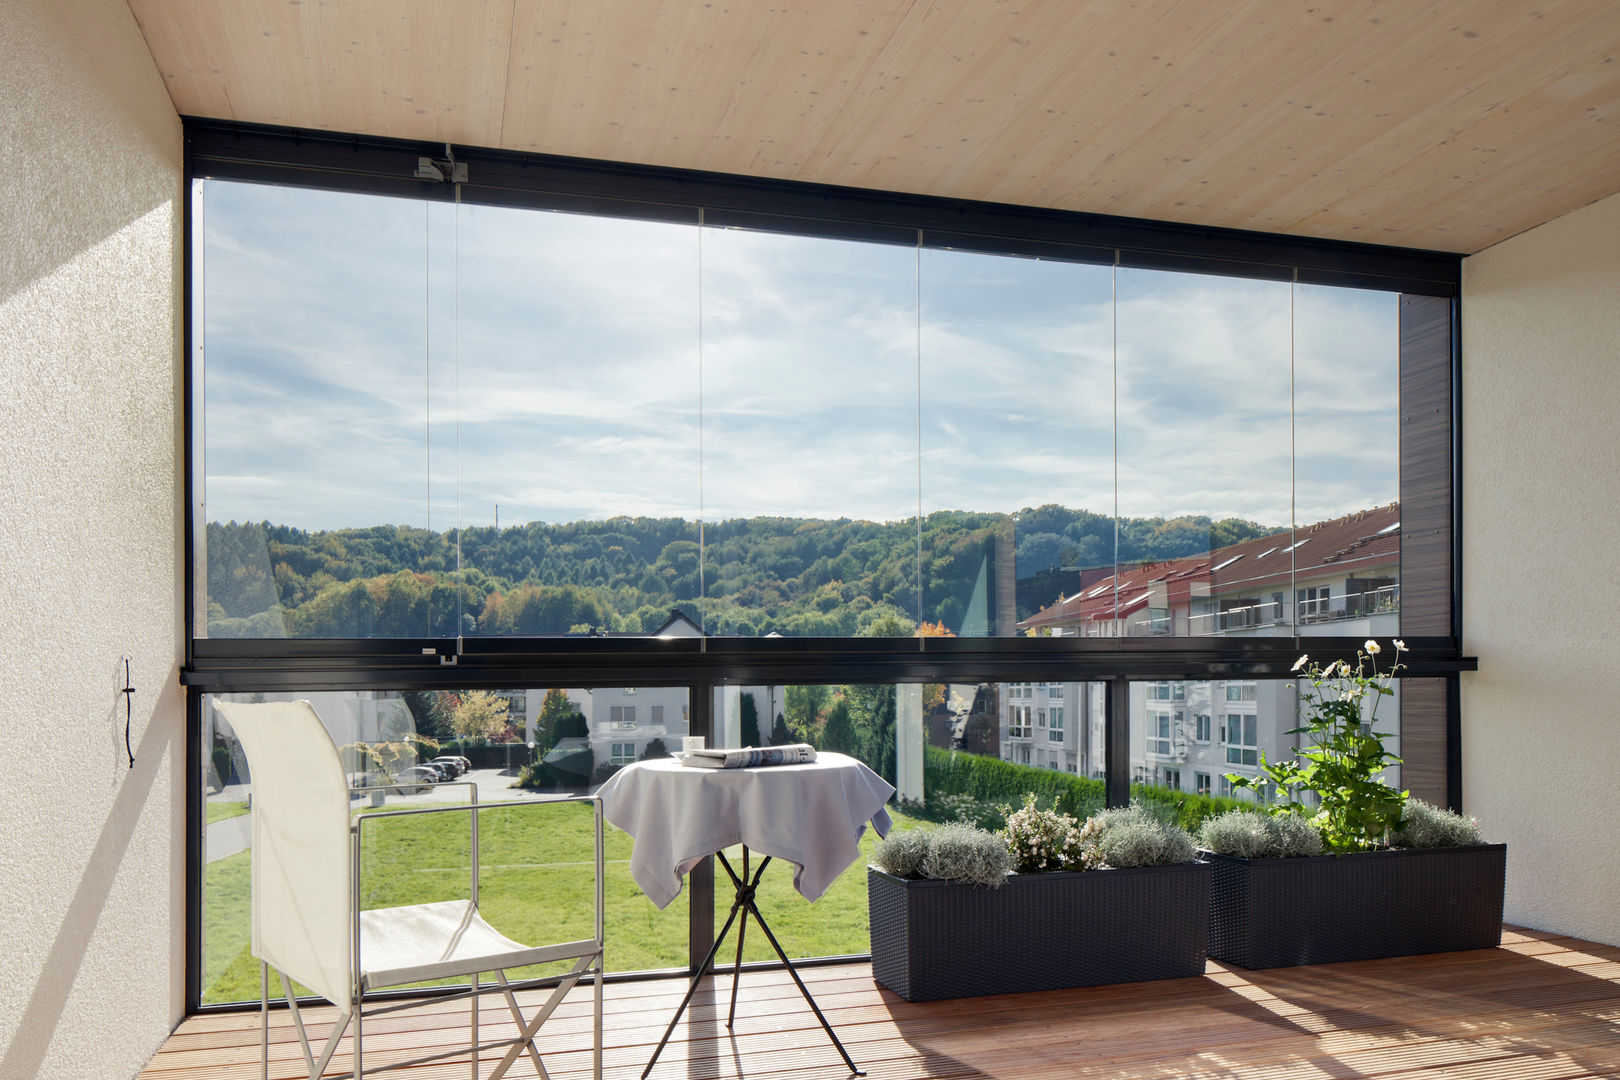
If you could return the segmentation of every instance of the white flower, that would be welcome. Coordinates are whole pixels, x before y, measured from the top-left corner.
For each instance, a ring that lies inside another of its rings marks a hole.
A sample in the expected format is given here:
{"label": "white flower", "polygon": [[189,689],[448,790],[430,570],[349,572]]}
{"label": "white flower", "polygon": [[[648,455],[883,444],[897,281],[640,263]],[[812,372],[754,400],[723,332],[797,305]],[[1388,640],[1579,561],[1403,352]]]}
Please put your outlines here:
{"label": "white flower", "polygon": [[1406,651],[1406,646],[1404,640],[1400,639],[1394,639],[1393,644],[1397,651]]}
{"label": "white flower", "polygon": [[1298,671],[1305,666],[1308,661],[1308,654],[1302,654],[1300,658],[1296,661],[1290,671]]}
{"label": "white flower", "polygon": [[1369,638],[1364,644],[1363,649],[1370,655],[1378,655],[1382,650],[1375,640]]}

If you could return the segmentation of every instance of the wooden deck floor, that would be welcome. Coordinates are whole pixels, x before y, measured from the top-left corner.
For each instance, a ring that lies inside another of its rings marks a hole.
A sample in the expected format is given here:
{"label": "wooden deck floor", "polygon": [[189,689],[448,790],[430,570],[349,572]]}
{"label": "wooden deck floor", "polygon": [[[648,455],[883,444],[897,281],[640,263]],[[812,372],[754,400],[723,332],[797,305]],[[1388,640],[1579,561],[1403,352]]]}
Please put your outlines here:
{"label": "wooden deck floor", "polygon": [[[1220,1078],[1224,1080],[1335,1080],[1560,1080],[1620,1076],[1620,948],[1510,928],[1500,949],[1250,973],[1211,962],[1205,977],[1076,990],[910,1004],[876,986],[865,964],[805,969],[812,991],[857,1063],[875,1080],[938,1078]],[[745,973],[734,1033],[723,1027],[730,977],[704,985],[650,1080],[716,1080],[735,1077],[808,1080],[849,1075],[783,972]],[[259,1075],[258,1016],[255,1012],[196,1017],[186,1020],[140,1075],[143,1080],[248,1080]],[[606,989],[606,1077],[637,1078],[684,990],[684,982],[611,983]],[[465,1004],[417,1010],[367,1023],[367,1063],[378,1064],[466,1042]],[[546,1067],[558,1079],[589,1076],[589,999],[576,993],[545,1028]],[[303,1077],[302,1056],[285,1014],[272,1013],[271,1077]],[[394,1073],[412,1080],[462,1080],[470,1075],[465,1058]],[[348,1075],[349,1059],[341,1048],[327,1075]],[[331,1010],[306,1010],[323,1038]],[[492,1037],[498,1017],[493,1004],[485,1005],[484,1034]],[[509,1076],[532,1077],[532,1066],[520,1058]]]}

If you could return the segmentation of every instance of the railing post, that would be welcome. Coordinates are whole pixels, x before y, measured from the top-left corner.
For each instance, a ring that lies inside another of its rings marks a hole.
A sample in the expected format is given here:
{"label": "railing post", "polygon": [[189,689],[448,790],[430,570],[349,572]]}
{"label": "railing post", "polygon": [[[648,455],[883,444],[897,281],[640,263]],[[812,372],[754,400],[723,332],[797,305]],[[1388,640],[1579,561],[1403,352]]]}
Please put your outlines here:
{"label": "railing post", "polygon": [[1129,681],[1122,677],[1108,679],[1104,723],[1104,737],[1105,802],[1107,807],[1121,807],[1130,804],[1130,790]]}
{"label": "railing post", "polygon": [[[689,947],[688,964],[689,974],[695,976],[714,943],[714,861],[712,855],[694,866],[688,875],[687,888],[689,911]],[[688,734],[702,736],[712,741],[714,737],[713,708],[715,685],[709,681],[697,681],[689,685],[689,713]]]}

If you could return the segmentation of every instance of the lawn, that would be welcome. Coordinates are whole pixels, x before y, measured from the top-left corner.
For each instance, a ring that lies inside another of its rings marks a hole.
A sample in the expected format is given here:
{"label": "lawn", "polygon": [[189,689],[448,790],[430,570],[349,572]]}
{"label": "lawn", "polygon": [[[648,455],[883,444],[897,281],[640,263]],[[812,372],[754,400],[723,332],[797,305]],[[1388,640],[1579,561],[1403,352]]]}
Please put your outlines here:
{"label": "lawn", "polygon": [[206,824],[210,824],[247,814],[250,810],[246,801],[221,801],[209,800],[205,802]]}
{"label": "lawn", "polygon": [[[589,808],[582,804],[536,804],[515,809],[487,809],[480,818],[480,908],[498,930],[519,941],[544,942],[590,937],[592,876]],[[380,907],[466,896],[470,876],[467,825],[464,815],[439,814],[381,820],[363,827],[362,906]],[[868,829],[861,842],[862,854],[813,907],[793,891],[791,865],[772,865],[761,884],[757,900],[779,940],[792,957],[866,953],[869,948],[864,858],[877,839]],[[630,836],[608,825],[605,838],[606,965],[610,972],[685,967],[688,917],[685,892],[661,912],[643,895],[629,874]],[[204,888],[204,1004],[258,999],[259,965],[248,955],[249,851],[208,864]],[[728,914],[732,889],[717,865],[716,930]],[[751,925],[744,960],[774,959],[768,943]],[[891,808],[898,829],[913,827],[914,821]],[[729,963],[735,954],[729,939],[721,962]],[[740,871],[739,852],[727,852]]]}

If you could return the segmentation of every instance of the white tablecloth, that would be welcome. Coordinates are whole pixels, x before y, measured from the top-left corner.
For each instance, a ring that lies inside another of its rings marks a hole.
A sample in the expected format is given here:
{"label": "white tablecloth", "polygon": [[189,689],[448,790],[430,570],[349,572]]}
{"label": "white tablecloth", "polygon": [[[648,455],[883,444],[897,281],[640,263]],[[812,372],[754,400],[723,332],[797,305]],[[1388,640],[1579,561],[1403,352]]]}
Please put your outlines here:
{"label": "white tablecloth", "polygon": [[869,820],[882,837],[892,824],[884,806],[895,789],[857,759],[828,751],[809,764],[739,769],[706,769],[683,766],[674,758],[634,763],[617,772],[598,790],[607,820],[635,837],[630,867],[635,881],[659,909],[665,907],[681,892],[683,875],[709,854],[739,843],[795,865],[794,888],[813,902],[858,855],[858,840]]}

